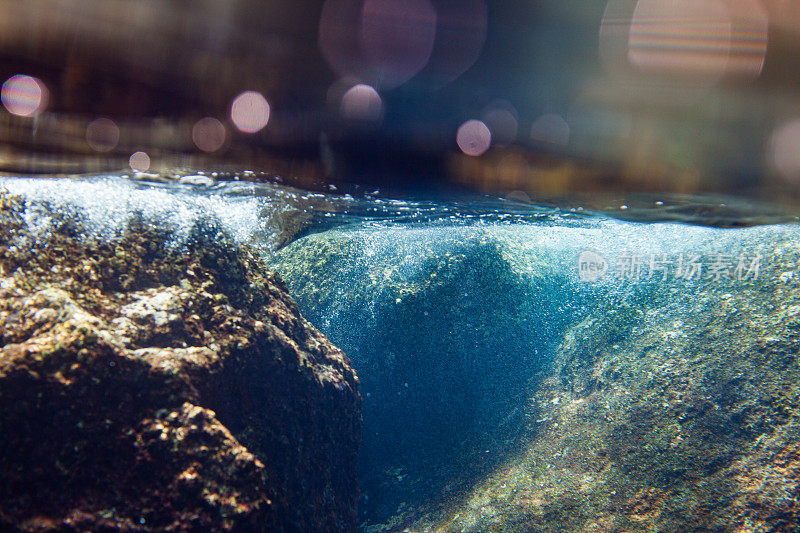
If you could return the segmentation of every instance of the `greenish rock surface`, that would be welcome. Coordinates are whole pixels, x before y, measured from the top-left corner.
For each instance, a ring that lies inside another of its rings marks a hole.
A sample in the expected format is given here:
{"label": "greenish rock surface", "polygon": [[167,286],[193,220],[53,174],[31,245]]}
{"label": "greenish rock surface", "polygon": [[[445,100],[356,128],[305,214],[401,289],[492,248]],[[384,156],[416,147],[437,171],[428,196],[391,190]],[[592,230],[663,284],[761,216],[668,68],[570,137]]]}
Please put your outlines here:
{"label": "greenish rock surface", "polygon": [[542,353],[553,348],[572,314],[576,299],[565,297],[572,284],[559,269],[569,255],[550,250],[522,253],[516,248],[524,245],[484,227],[398,228],[335,229],[307,236],[278,251],[269,261],[286,281],[306,316],[350,356],[361,378],[366,428],[361,458],[362,494],[361,509],[365,515],[389,516],[400,506],[423,502],[449,484],[454,487],[487,466],[512,445],[524,422],[521,407],[529,379],[542,367]]}
{"label": "greenish rock surface", "polygon": [[[615,222],[589,227],[342,228],[304,237],[278,252],[272,261],[297,297],[302,311],[351,355],[364,383],[366,432],[362,459],[364,531],[496,532],[645,531],[795,532],[800,522],[800,299],[797,228],[769,227],[733,231],[662,225],[636,225]],[[645,254],[702,255],[706,270],[700,281],[645,275],[624,279],[621,270],[595,283],[578,283],[575,258],[584,248],[596,248],[613,262],[630,249]],[[762,254],[759,275],[715,279],[710,270],[721,252],[730,256]]]}
{"label": "greenish rock surface", "polygon": [[[781,269],[771,268],[759,280],[735,285],[708,286],[689,293],[665,290],[652,292],[644,298],[637,294],[600,306],[567,331],[549,371],[532,380],[526,413],[528,423],[517,450],[467,491],[422,517],[404,512],[371,531],[398,531],[410,525],[413,531],[465,531],[470,532],[649,531],[795,532],[800,521],[800,365],[797,354],[800,347],[800,290],[791,278],[781,279]],[[775,249],[785,263],[796,269],[798,253],[796,242]]]}
{"label": "greenish rock surface", "polygon": [[239,246],[210,220],[197,220],[180,244],[173,241],[173,228],[134,216],[113,235],[99,238],[84,234],[80,213],[49,217],[45,228],[34,224],[48,207],[0,192],[0,530],[9,531],[345,531],[355,529],[358,490],[356,460],[362,430],[358,381],[345,355],[302,317],[284,285],[247,246]]}

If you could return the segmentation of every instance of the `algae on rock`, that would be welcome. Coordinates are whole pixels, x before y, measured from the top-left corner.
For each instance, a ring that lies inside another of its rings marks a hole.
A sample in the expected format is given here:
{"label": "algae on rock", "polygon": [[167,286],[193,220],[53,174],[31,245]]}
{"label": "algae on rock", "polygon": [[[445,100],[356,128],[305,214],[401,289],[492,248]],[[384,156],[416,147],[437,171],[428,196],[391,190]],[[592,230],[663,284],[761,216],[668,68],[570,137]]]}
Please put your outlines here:
{"label": "algae on rock", "polygon": [[800,287],[781,276],[780,264],[797,264],[800,251],[795,242],[774,243],[782,261],[768,262],[759,279],[727,284],[688,285],[674,284],[631,291],[624,300],[597,306],[588,316],[568,330],[549,370],[532,381],[526,413],[529,421],[523,452],[509,457],[465,494],[421,517],[407,513],[399,527],[378,528],[374,531],[395,531],[409,526],[418,531],[514,532],[607,531],[655,531],[795,532],[800,522],[800,383],[798,310]]}
{"label": "algae on rock", "polygon": [[363,515],[388,517],[400,506],[424,505],[435,494],[466,481],[512,448],[524,423],[522,408],[528,380],[542,368],[544,354],[555,347],[573,312],[559,307],[576,301],[569,281],[559,271],[553,256],[534,249],[521,254],[502,231],[479,227],[431,227],[412,228],[340,228],[305,236],[271,256],[270,263],[286,281],[305,315],[350,355],[361,379],[366,430],[361,458]]}
{"label": "algae on rock", "polygon": [[27,200],[0,193],[0,470],[0,528],[23,531],[76,530],[157,531],[338,531],[355,529],[357,495],[356,460],[361,434],[359,382],[346,356],[302,317],[281,279],[267,270],[258,255],[235,243],[210,220],[197,219],[185,244],[172,244],[170,230],[133,215],[125,229],[107,241],[82,234],[80,217],[53,217],[49,228],[32,228],[26,220]]}

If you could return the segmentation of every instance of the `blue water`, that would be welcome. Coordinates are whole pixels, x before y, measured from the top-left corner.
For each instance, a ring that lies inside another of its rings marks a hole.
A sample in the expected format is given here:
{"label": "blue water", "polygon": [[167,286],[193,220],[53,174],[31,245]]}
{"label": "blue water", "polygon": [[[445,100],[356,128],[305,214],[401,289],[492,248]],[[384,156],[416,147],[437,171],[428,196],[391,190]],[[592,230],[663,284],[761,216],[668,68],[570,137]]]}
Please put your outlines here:
{"label": "blue water", "polygon": [[153,177],[124,175],[62,179],[0,178],[0,187],[27,197],[29,223],[47,233],[60,213],[80,217],[89,236],[113,239],[133,216],[143,216],[175,231],[174,246],[180,246],[195,223],[212,218],[239,243],[254,246],[287,283],[303,314],[348,354],[361,379],[364,415],[364,437],[361,455],[362,516],[365,526],[426,502],[449,487],[465,484],[514,451],[529,422],[525,404],[531,381],[546,372],[568,329],[599,307],[612,309],[631,298],[649,298],[652,314],[678,307],[700,315],[711,312],[708,291],[735,292],[741,285],[767,279],[772,285],[793,287],[800,278],[794,256],[800,233],[795,217],[742,202],[709,198],[637,199],[637,206],[622,204],[608,212],[594,211],[575,202],[551,206],[480,196],[454,198],[390,199],[375,191],[350,194],[301,191],[273,183],[224,182],[196,185],[154,181]]}

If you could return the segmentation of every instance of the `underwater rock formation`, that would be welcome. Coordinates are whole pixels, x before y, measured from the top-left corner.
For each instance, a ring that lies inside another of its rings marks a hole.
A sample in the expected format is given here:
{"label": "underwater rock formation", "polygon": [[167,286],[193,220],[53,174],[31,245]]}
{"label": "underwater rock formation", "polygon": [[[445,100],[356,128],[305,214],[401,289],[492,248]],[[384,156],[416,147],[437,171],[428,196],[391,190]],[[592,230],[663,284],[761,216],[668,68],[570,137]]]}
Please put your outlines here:
{"label": "underwater rock formation", "polygon": [[343,531],[355,529],[357,496],[356,458],[361,436],[361,405],[357,379],[345,355],[303,318],[282,283],[249,249],[236,244],[211,221],[196,221],[185,244],[171,242],[171,229],[132,216],[128,226],[111,240],[82,235],[80,216],[51,218],[48,228],[33,227],[24,199],[0,193],[0,528],[4,531]]}
{"label": "underwater rock formation", "polygon": [[521,408],[528,380],[543,366],[542,353],[554,348],[571,316],[569,309],[561,309],[568,283],[557,271],[559,263],[539,247],[519,263],[503,231],[465,227],[335,229],[305,236],[275,254],[270,263],[288,283],[304,314],[351,357],[361,379],[364,404],[365,431],[361,459],[363,516],[389,516],[401,505],[419,505],[456,477],[469,477],[510,447],[524,421]]}
{"label": "underwater rock formation", "polygon": [[[612,223],[594,229],[517,226],[362,228],[346,227],[304,237],[278,252],[272,262],[295,293],[305,314],[350,354],[363,379],[365,422],[362,515],[362,531],[479,532],[647,531],[796,532],[800,523],[800,288],[796,269],[800,261],[797,226],[768,226],[733,232],[708,228]],[[610,276],[597,282],[577,282],[577,254],[594,246],[611,259],[633,249],[638,253],[702,255],[712,262],[717,253],[762,255],[758,277],[691,280],[674,276]]]}
{"label": "underwater rock formation", "polygon": [[635,288],[590,310],[586,317],[568,329],[548,371],[532,380],[526,413],[529,421],[521,447],[469,490],[422,516],[408,511],[367,531],[447,531],[478,532],[645,531],[796,532],[800,523],[800,293],[794,271],[800,257],[798,242],[775,239],[759,278],[740,282],[697,285],[674,283]]}

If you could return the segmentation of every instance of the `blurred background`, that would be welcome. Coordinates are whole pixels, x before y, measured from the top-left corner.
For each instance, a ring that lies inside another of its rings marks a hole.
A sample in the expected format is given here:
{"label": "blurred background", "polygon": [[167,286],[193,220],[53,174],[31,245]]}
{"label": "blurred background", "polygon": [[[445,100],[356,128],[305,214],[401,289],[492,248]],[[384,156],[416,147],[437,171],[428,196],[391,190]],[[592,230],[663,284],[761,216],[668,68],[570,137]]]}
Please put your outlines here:
{"label": "blurred background", "polygon": [[0,99],[0,170],[9,173],[82,173],[127,170],[169,173],[175,169],[246,169],[278,175],[297,185],[351,182],[394,188],[458,184],[483,191],[529,197],[629,192],[732,193],[791,203],[800,195],[800,3],[789,0],[291,0],[0,0]]}

